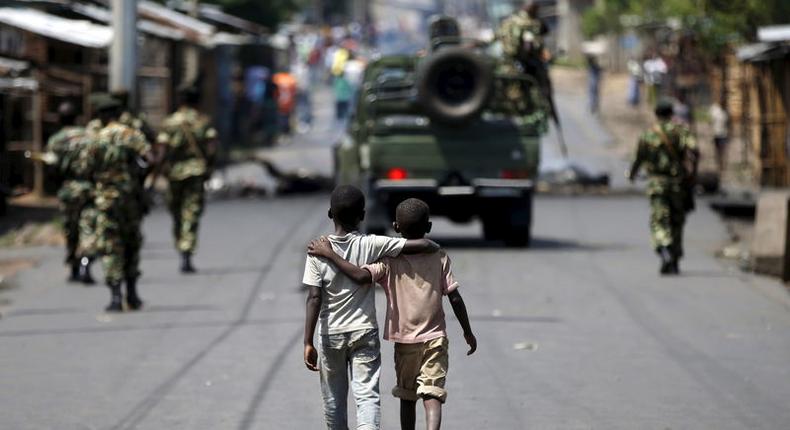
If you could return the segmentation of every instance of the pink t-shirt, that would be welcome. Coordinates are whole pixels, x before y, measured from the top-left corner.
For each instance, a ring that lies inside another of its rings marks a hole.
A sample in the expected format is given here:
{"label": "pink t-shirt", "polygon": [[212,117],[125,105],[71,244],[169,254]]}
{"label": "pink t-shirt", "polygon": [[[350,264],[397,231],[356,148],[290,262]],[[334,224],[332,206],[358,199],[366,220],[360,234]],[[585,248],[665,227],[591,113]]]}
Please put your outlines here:
{"label": "pink t-shirt", "polygon": [[446,335],[446,324],[442,303],[443,297],[459,287],[452,274],[450,258],[442,251],[430,254],[408,255],[402,254],[396,258],[387,257],[378,262],[362,267],[370,271],[373,279],[383,287],[387,297],[387,308],[384,332],[384,339],[399,343],[421,343]]}

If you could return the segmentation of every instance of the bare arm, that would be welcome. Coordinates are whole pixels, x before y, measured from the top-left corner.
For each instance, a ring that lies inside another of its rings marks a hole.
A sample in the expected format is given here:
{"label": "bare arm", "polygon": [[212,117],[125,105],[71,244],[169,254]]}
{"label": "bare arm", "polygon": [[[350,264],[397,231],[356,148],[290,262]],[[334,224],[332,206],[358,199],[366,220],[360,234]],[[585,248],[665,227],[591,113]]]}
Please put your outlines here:
{"label": "bare arm", "polygon": [[355,283],[361,285],[368,285],[372,283],[372,275],[368,270],[361,268],[347,261],[335,252],[332,248],[330,243],[325,236],[311,242],[308,246],[308,254],[315,256],[322,257],[326,259],[345,275]]}
{"label": "bare arm", "polygon": [[415,239],[407,240],[401,252],[404,254],[416,254],[433,253],[438,251],[442,248],[435,242],[431,240],[423,238],[424,239]]}
{"label": "bare arm", "polygon": [[318,362],[317,364],[318,355],[313,343],[314,336],[322,301],[320,288],[306,285],[308,291],[305,308],[304,347],[304,363],[309,370],[318,371]]}
{"label": "bare arm", "polygon": [[453,311],[461,326],[464,334],[465,339],[470,348],[467,355],[471,355],[476,351],[477,345],[477,341],[472,331],[468,316],[467,310],[463,299],[458,290],[455,290],[448,295]]}

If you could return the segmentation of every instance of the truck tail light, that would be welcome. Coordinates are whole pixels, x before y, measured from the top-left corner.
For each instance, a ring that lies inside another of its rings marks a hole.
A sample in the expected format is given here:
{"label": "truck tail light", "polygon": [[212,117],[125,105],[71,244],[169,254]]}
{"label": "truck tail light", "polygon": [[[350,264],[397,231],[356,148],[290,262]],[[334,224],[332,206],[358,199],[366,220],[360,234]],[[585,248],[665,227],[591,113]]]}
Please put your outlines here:
{"label": "truck tail light", "polygon": [[502,170],[499,176],[503,179],[530,179],[530,172],[527,170]]}
{"label": "truck tail light", "polygon": [[402,168],[399,168],[395,167],[397,168],[392,168],[388,170],[387,175],[387,179],[396,181],[399,180],[403,180],[407,178],[408,174],[406,170]]}

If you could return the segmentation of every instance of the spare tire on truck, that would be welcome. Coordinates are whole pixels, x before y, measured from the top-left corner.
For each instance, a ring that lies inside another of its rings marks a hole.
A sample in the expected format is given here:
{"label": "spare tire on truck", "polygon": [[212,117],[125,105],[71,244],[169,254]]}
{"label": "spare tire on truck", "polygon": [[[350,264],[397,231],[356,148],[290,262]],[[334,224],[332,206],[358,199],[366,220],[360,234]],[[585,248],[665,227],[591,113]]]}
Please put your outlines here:
{"label": "spare tire on truck", "polygon": [[455,124],[464,123],[478,116],[485,107],[492,93],[493,83],[493,67],[472,50],[458,46],[442,48],[422,60],[417,69],[416,79],[418,104],[431,119],[440,123]]}

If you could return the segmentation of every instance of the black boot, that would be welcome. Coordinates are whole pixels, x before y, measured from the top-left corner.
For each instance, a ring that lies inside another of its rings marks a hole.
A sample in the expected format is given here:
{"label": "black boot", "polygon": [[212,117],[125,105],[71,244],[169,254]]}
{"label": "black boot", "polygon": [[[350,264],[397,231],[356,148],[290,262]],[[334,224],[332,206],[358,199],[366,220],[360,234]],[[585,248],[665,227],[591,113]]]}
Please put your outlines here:
{"label": "black boot", "polygon": [[82,283],[86,285],[93,285],[96,283],[94,279],[91,274],[90,267],[92,259],[88,257],[83,257],[80,259],[79,270],[79,278]]}
{"label": "black boot", "polygon": [[79,260],[75,260],[70,263],[71,270],[70,271],[70,275],[68,279],[68,282],[74,283],[76,282],[80,282],[81,278],[80,277],[80,264]]}
{"label": "black boot", "polygon": [[123,312],[123,306],[122,304],[123,300],[121,291],[121,287],[120,283],[112,283],[108,285],[111,293],[111,300],[109,304],[105,309],[106,312]]}
{"label": "black boot", "polygon": [[667,247],[662,247],[658,249],[658,253],[660,257],[661,261],[660,272],[661,275],[665,275],[670,274],[672,270],[672,266],[673,258],[671,253]]}
{"label": "black boot", "polygon": [[192,254],[188,252],[182,252],[181,257],[181,265],[180,269],[183,274],[190,274],[198,272],[193,265],[191,260]]}
{"label": "black boot", "polygon": [[130,310],[136,311],[142,308],[144,303],[138,295],[136,286],[137,278],[127,278],[126,283],[126,302]]}

